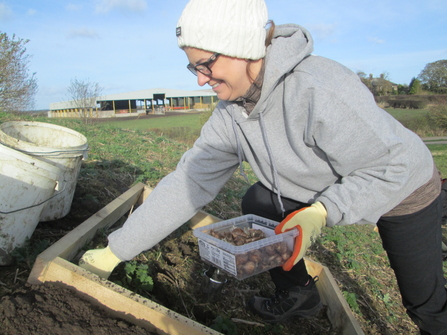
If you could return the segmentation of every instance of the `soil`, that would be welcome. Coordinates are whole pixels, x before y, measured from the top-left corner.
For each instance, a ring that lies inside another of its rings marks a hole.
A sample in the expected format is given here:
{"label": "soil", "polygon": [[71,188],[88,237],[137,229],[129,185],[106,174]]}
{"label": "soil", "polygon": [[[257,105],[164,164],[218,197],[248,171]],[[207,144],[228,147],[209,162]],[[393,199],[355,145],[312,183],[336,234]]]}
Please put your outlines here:
{"label": "soil", "polygon": [[143,329],[122,320],[110,317],[104,311],[92,306],[88,302],[77,296],[70,289],[58,287],[52,284],[33,286],[26,284],[15,290],[13,294],[4,296],[0,302],[0,321],[2,334],[23,334],[56,335],[77,334],[81,335],[102,334],[150,334]]}

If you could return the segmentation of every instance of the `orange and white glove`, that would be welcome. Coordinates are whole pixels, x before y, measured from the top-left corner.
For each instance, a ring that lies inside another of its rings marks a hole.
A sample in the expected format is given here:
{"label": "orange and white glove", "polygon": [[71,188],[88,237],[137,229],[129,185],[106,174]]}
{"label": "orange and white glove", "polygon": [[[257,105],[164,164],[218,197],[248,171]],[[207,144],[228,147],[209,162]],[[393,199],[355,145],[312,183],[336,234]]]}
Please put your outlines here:
{"label": "orange and white glove", "polygon": [[101,249],[94,249],[86,251],[79,261],[79,266],[96,274],[102,278],[107,279],[110,275],[113,270],[121,261],[118,257],[116,257],[109,247]]}
{"label": "orange and white glove", "polygon": [[299,234],[296,238],[294,248],[292,255],[282,266],[285,271],[290,271],[295,264],[303,258],[307,250],[315,241],[321,232],[321,228],[326,225],[327,212],[324,206],[321,202],[316,202],[310,206],[300,209],[289,214],[275,229],[275,233],[278,234],[283,233],[297,227]]}

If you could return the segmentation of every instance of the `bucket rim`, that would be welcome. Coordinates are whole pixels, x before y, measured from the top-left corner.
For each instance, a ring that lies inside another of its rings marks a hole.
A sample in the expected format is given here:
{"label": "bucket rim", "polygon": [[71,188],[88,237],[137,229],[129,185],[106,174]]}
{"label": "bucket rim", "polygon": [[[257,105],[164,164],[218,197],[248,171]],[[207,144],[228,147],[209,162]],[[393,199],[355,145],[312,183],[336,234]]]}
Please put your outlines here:
{"label": "bucket rim", "polygon": [[60,173],[60,168],[54,165],[24,153],[8,146],[4,145],[0,142],[0,151],[2,154],[3,159],[0,162],[1,163],[6,163],[7,161],[5,156],[8,156],[16,160],[21,161],[29,165],[29,169],[37,171],[38,169],[44,170],[49,173],[54,180],[58,181],[58,177]]}
{"label": "bucket rim", "polygon": [[48,128],[54,128],[63,131],[78,135],[86,140],[87,140],[85,136],[79,132],[70,128],[50,123],[37,121],[7,121],[0,124],[0,129],[4,127],[12,125],[17,124],[28,126],[36,126]]}
{"label": "bucket rim", "polygon": [[[78,156],[82,155],[85,156],[89,147],[87,139],[84,135],[72,129],[65,127],[49,123],[34,121],[8,121],[0,124],[0,143],[25,153],[29,153],[37,155],[57,153],[58,156],[62,153],[70,153]],[[52,147],[39,145],[25,140],[21,140],[14,137],[5,132],[9,128],[18,128],[16,126],[42,128],[49,128],[69,134],[77,138],[82,144],[70,146],[56,146]]]}

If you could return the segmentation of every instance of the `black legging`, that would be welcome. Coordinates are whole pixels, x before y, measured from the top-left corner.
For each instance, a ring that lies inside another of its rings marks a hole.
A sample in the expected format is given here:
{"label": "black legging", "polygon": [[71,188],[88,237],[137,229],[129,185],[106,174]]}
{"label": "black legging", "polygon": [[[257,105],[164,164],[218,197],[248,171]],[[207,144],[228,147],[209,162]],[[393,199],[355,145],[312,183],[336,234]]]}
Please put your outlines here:
{"label": "black legging", "polygon": [[387,253],[391,266],[395,273],[402,298],[402,302],[412,320],[419,326],[422,334],[447,334],[447,292],[445,288],[445,280],[442,265],[442,232],[441,228],[442,220],[442,199],[441,194],[434,202],[425,208],[413,214],[393,217],[382,217],[377,224],[384,248]]}

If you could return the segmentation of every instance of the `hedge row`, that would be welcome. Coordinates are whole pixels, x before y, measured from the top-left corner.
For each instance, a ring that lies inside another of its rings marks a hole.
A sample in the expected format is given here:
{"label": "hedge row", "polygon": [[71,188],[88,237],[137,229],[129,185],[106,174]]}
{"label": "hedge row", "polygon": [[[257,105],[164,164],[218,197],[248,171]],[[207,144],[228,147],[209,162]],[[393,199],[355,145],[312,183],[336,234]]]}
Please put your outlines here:
{"label": "hedge row", "polygon": [[395,96],[379,96],[375,97],[377,103],[384,103],[388,106],[385,107],[397,108],[420,109],[425,108],[428,104],[432,104],[447,103],[447,95],[399,95]]}

